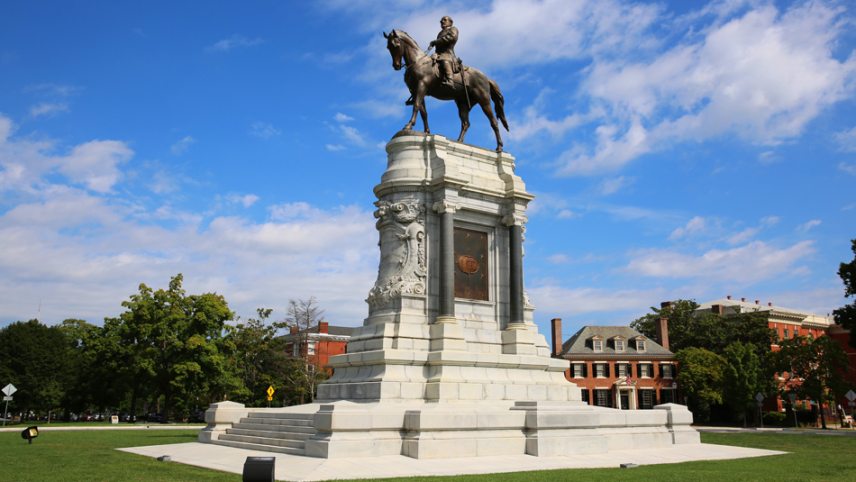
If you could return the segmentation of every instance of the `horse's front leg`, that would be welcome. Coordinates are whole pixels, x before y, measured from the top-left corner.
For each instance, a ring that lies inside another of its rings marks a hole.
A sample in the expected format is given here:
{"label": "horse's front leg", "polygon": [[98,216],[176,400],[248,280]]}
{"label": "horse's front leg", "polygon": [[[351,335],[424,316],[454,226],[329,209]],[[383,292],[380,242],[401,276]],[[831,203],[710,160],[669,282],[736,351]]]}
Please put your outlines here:
{"label": "horse's front leg", "polygon": [[405,125],[404,130],[411,130],[416,122],[417,112],[422,113],[423,122],[426,126],[427,130],[427,112],[423,112],[425,109],[424,104],[424,100],[426,88],[424,84],[420,83],[415,90],[413,97],[414,100],[412,114],[409,122]]}
{"label": "horse's front leg", "polygon": [[427,109],[426,109],[424,101],[423,102],[420,108],[420,113],[423,124],[425,134],[430,134],[430,129],[428,124]]}
{"label": "horse's front leg", "polygon": [[461,123],[461,128],[459,136],[456,142],[464,142],[465,136],[470,125],[469,119],[469,115],[470,107],[465,100],[456,100],[456,104],[458,109],[459,116]]}

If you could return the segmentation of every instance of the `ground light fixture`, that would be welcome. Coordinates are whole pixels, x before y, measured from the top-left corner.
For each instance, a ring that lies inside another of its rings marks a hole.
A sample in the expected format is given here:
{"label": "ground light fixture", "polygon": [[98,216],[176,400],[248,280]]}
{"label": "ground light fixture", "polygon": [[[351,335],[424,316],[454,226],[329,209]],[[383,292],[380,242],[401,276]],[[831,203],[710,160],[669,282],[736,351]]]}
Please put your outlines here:
{"label": "ground light fixture", "polygon": [[39,431],[37,426],[30,426],[23,430],[21,433],[22,438],[28,440],[28,444],[32,444],[32,440],[39,436]]}
{"label": "ground light fixture", "polygon": [[275,482],[275,457],[252,457],[247,457],[243,469],[243,482]]}

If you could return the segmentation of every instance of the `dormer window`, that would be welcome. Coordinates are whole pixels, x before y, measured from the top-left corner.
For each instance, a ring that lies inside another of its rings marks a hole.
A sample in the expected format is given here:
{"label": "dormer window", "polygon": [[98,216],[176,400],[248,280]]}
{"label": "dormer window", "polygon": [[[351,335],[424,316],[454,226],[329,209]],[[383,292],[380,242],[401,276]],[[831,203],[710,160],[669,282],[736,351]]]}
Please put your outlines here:
{"label": "dormer window", "polygon": [[603,339],[599,337],[595,337],[593,338],[592,339],[592,347],[594,352],[603,352]]}
{"label": "dormer window", "polygon": [[623,338],[617,337],[615,338],[614,339],[614,347],[616,352],[624,352],[625,350],[625,341]]}
{"label": "dormer window", "polygon": [[636,341],[636,346],[637,352],[645,352],[646,350],[646,344],[645,339],[641,338],[637,338]]}

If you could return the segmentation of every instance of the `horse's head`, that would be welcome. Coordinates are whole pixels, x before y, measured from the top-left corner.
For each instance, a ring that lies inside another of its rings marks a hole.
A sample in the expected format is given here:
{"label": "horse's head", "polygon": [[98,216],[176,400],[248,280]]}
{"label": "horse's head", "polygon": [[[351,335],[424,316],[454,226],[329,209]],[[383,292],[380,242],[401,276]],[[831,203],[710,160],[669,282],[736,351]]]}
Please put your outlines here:
{"label": "horse's head", "polygon": [[393,29],[389,34],[384,32],[383,34],[387,41],[387,48],[389,51],[392,58],[392,65],[395,70],[400,70],[402,67],[402,61],[404,54],[404,48],[402,44],[402,41],[397,31]]}

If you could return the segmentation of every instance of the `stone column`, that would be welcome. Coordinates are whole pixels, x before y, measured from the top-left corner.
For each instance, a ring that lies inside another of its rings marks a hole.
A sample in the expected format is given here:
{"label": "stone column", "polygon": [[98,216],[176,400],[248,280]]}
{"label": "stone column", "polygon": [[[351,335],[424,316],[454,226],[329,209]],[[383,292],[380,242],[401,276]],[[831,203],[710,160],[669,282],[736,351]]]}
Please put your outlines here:
{"label": "stone column", "polygon": [[455,322],[454,263],[454,216],[457,206],[445,200],[434,203],[434,210],[439,214],[440,226],[439,295],[439,313],[436,319],[436,323],[448,323]]}
{"label": "stone column", "polygon": [[514,215],[506,217],[506,223],[509,227],[509,286],[510,324],[524,324],[523,269],[522,228],[524,221],[522,216]]}

